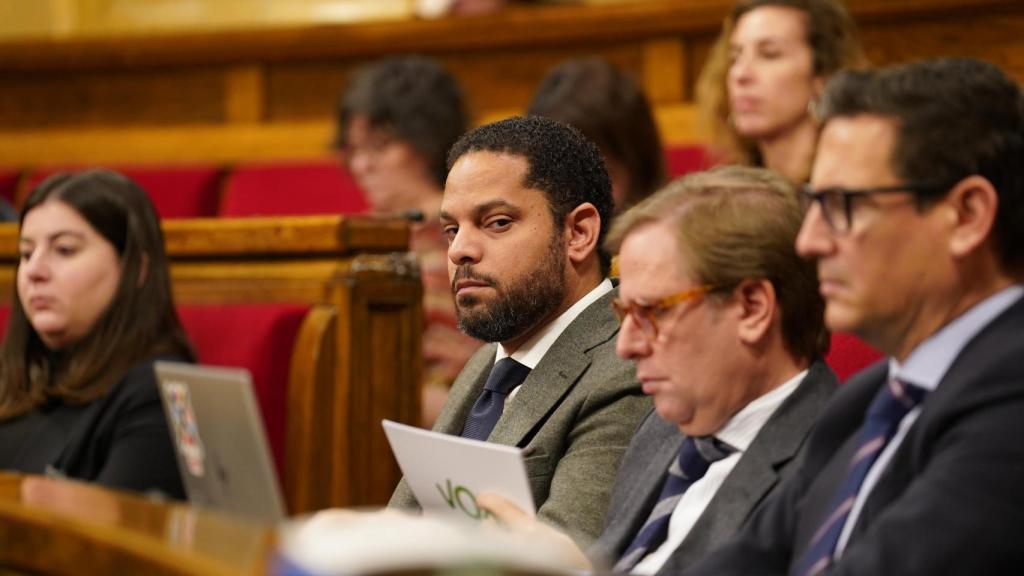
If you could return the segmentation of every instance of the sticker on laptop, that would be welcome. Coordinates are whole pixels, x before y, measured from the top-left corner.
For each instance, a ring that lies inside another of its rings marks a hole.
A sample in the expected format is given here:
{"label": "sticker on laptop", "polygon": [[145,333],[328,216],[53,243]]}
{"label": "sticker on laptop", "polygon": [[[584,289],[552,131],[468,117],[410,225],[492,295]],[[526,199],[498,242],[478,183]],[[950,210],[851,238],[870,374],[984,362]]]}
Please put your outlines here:
{"label": "sticker on laptop", "polygon": [[163,385],[167,399],[177,446],[185,461],[189,472],[192,476],[199,477],[204,476],[204,469],[205,454],[197,426],[188,386],[184,382],[174,381],[167,381]]}

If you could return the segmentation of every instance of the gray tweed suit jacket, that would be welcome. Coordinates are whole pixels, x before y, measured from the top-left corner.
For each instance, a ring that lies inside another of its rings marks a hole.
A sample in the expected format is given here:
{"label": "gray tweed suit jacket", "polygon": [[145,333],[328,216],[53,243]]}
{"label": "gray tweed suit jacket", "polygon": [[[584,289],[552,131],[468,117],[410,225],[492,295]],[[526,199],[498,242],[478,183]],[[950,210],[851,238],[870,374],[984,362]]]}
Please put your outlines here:
{"label": "gray tweed suit jacket", "polygon": [[[756,508],[783,478],[790,474],[815,420],[839,382],[823,360],[814,362],[796,390],[769,419],[715,495],[685,540],[660,569],[659,574],[677,573],[700,558],[712,548],[730,539]],[[623,553],[645,522],[657,500],[669,466],[676,454],[684,437],[674,423],[665,422],[652,411],[635,436],[625,456],[615,485],[605,530],[588,554],[597,561],[612,565]]]}
{"label": "gray tweed suit jacket", "polygon": [[[650,399],[642,395],[632,362],[620,359],[615,352],[615,339],[619,326],[609,303],[618,290],[613,290],[585,309],[559,337],[506,406],[488,441],[523,448],[528,476],[539,517],[568,533],[585,548],[601,532],[611,491],[621,458],[638,426],[651,407]],[[496,344],[484,346],[472,357],[455,382],[434,430],[451,434],[460,434],[469,411],[479,395],[494,362]],[[388,506],[417,509],[416,499],[403,478]]]}

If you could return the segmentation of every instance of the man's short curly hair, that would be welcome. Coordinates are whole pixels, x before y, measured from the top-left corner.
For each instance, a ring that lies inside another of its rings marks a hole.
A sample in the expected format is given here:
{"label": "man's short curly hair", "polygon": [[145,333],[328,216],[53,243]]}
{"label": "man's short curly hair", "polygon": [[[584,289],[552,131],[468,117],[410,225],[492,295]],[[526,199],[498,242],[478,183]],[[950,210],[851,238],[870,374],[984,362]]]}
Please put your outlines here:
{"label": "man's short curly hair", "polygon": [[523,182],[524,186],[542,191],[546,195],[554,222],[558,225],[564,224],[566,216],[579,205],[590,202],[597,209],[601,222],[598,244],[598,253],[603,273],[607,275],[610,269],[610,256],[603,247],[604,237],[613,216],[613,203],[610,180],[599,149],[576,129],[564,123],[538,116],[523,116],[510,118],[479,127],[462,136],[448,153],[448,170],[465,154],[478,151],[501,153],[522,157],[528,162],[528,169]]}
{"label": "man's short curly hair", "polygon": [[337,111],[338,129],[334,145],[343,148],[349,128],[354,116],[365,116],[372,127],[390,130],[398,138],[406,142],[425,158],[438,184],[442,186],[446,174],[445,153],[468,127],[468,117],[462,92],[455,78],[438,61],[422,56],[396,56],[367,65],[357,70],[347,88],[340,98]]}

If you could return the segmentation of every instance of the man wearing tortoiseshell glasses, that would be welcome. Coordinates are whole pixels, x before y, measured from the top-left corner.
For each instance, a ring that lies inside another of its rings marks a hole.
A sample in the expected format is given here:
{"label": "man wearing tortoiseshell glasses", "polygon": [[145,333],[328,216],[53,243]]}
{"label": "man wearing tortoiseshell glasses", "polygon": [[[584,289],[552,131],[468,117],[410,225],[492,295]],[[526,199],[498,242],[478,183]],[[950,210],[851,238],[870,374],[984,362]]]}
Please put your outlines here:
{"label": "man wearing tortoiseshell glasses", "polygon": [[[662,574],[678,572],[733,535],[782,478],[791,472],[814,420],[835,387],[836,378],[820,358],[828,340],[822,317],[824,308],[812,264],[797,257],[793,246],[803,214],[795,189],[787,180],[766,170],[732,167],[689,176],[676,182],[619,217],[609,233],[608,246],[617,256],[621,292],[613,304],[622,323],[617,342],[618,355],[634,361],[645,393],[654,397],[655,410],[637,431],[622,461],[604,531],[586,556],[566,545],[566,552],[578,568],[588,568],[591,561],[613,567],[615,573]],[[499,498],[488,494],[478,500],[508,524],[530,524]]]}

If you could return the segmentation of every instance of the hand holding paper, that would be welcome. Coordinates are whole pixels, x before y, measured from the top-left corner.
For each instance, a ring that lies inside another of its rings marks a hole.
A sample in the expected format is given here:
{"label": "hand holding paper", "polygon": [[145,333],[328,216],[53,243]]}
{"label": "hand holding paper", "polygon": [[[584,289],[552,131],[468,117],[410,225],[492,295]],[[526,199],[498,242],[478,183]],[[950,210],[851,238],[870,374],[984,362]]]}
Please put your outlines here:
{"label": "hand holding paper", "polygon": [[536,519],[534,515],[529,514],[504,497],[494,492],[482,492],[476,500],[480,509],[485,510],[499,522],[514,532],[520,533],[533,539],[542,539],[550,543],[560,552],[566,565],[576,569],[591,570],[592,564],[583,552],[578,547],[571,537],[555,528]]}

